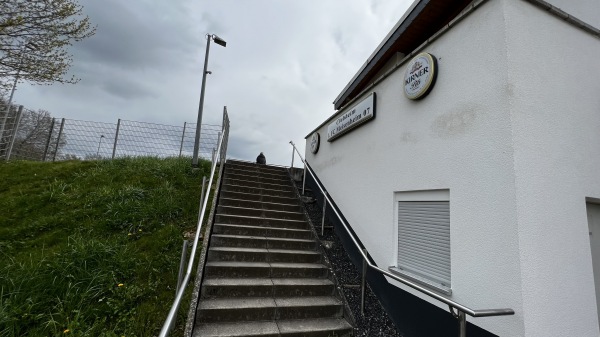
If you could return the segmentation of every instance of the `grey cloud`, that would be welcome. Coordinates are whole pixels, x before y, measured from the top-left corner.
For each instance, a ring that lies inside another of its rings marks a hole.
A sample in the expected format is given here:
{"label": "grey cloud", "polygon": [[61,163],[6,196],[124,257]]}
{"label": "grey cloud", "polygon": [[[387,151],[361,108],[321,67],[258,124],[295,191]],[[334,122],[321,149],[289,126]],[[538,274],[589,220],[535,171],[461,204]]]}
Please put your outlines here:
{"label": "grey cloud", "polygon": [[336,45],[344,56],[347,52],[347,49],[345,44],[343,32],[339,28],[334,30],[333,35],[333,39]]}
{"label": "grey cloud", "polygon": [[144,97],[153,96],[153,92],[141,86],[134,82],[132,82],[122,79],[115,80],[109,81],[105,81],[102,86],[103,89],[110,94],[119,97],[123,99],[144,98]]}
{"label": "grey cloud", "polygon": [[337,2],[260,0],[248,1],[230,0],[208,1],[182,0],[159,1],[151,0],[80,0],[85,12],[99,29],[94,37],[73,45],[74,62],[73,73],[82,80],[76,86],[28,87],[20,85],[16,99],[30,108],[46,108],[58,117],[114,122],[118,118],[182,126],[184,121],[195,123],[198,106],[206,33],[215,33],[227,41],[227,47],[211,47],[209,68],[213,73],[207,81],[203,123],[220,124],[223,104],[229,107],[231,127],[228,157],[253,160],[262,150],[270,163],[289,165],[291,150],[288,142],[293,139],[301,149],[304,136],[333,113],[331,102],[401,15],[401,9],[410,5],[410,1],[376,0],[352,0]]}
{"label": "grey cloud", "polygon": [[[179,58],[194,49],[185,41],[190,39],[185,18],[178,20],[169,19],[167,15],[160,15],[160,9],[139,6],[134,11],[126,2],[114,0],[96,1],[89,0],[84,4],[86,13],[98,28],[96,35],[75,45],[75,52],[90,62],[100,62],[131,70],[139,69],[177,62]],[[158,7],[166,11],[174,4],[170,3]]]}

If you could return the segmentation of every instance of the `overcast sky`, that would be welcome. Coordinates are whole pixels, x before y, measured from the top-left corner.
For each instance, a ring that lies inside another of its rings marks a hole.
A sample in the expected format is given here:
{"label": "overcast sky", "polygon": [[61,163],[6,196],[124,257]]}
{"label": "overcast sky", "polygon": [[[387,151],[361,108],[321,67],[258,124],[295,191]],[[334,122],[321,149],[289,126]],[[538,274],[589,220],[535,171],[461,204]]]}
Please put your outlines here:
{"label": "overcast sky", "polygon": [[264,152],[268,163],[289,165],[291,154],[290,139],[298,144],[304,153],[304,137],[334,112],[332,102],[411,4],[412,0],[215,0],[211,1],[183,0],[160,1],[150,0],[80,0],[85,12],[97,27],[96,35],[73,46],[74,61],[72,71],[81,81],[75,85],[33,86],[20,83],[14,101],[30,109],[47,109],[54,117],[115,123],[118,118],[173,125],[196,122],[207,33],[215,34],[227,41],[227,48],[211,43],[206,89],[203,123],[221,124],[223,106],[227,106],[231,122],[228,157],[254,161],[259,152]]}

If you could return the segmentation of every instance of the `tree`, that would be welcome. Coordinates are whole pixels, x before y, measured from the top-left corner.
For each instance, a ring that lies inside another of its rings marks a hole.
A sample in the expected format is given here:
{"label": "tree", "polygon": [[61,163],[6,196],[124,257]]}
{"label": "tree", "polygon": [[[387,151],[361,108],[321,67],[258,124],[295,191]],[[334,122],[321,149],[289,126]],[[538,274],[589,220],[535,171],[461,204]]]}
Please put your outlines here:
{"label": "tree", "polygon": [[69,83],[75,83],[79,81],[76,77],[64,78],[72,63],[72,56],[67,49],[73,43],[91,36],[95,33],[95,27],[92,27],[89,18],[83,15],[83,7],[74,0],[1,0],[0,5],[0,86],[6,88],[10,87],[12,79],[19,74],[19,78],[36,84]]}

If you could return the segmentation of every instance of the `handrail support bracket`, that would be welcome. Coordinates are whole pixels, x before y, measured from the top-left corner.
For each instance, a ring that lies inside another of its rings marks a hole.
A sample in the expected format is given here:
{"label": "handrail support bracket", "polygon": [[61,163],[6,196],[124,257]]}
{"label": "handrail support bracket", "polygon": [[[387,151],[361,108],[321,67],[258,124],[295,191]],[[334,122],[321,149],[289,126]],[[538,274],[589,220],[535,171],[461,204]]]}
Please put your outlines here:
{"label": "handrail support bracket", "polygon": [[459,337],[466,337],[466,325],[467,327],[466,320],[466,313],[462,311],[459,309],[453,310],[456,309],[451,306],[449,306],[450,312],[451,313],[453,317],[457,319],[459,323]]}

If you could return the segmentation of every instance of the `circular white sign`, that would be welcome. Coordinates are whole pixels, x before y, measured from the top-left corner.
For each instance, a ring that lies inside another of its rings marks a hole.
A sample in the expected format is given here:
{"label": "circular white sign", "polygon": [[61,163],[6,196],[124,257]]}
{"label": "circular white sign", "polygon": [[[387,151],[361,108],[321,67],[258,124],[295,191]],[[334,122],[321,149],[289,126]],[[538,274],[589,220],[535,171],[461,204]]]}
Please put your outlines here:
{"label": "circular white sign", "polygon": [[405,95],[410,99],[416,100],[424,97],[432,88],[434,86],[437,75],[437,66],[435,57],[428,53],[421,53],[416,56],[408,63],[404,80],[404,87]]}
{"label": "circular white sign", "polygon": [[315,132],[312,136],[310,142],[310,149],[313,154],[315,154],[318,152],[320,143],[320,136],[318,132]]}

